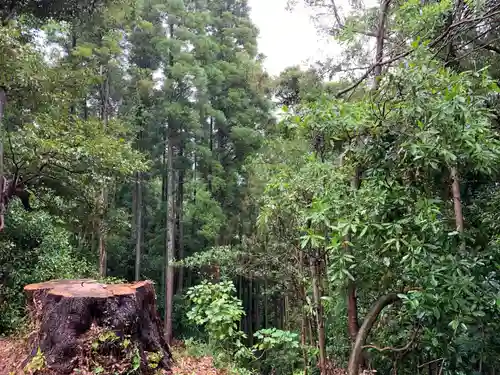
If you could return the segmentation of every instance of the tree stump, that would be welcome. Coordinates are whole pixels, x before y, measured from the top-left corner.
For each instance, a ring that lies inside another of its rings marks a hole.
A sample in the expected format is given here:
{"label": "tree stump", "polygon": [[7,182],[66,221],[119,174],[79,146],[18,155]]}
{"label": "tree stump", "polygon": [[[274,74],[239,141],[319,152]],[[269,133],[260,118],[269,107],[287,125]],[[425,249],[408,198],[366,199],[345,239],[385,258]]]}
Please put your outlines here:
{"label": "tree stump", "polygon": [[87,279],[80,280],[54,280],[37,284],[26,285],[24,289],[28,297],[28,307],[35,328],[28,341],[31,352],[22,367],[35,363],[35,357],[43,356],[44,368],[49,373],[65,375],[73,373],[77,369],[82,373],[97,371],[104,374],[125,373],[131,370],[140,370],[142,374],[157,373],[165,373],[171,369],[171,354],[162,332],[161,325],[156,309],[156,297],[153,284],[149,281],[143,281],[130,284],[103,284]]}

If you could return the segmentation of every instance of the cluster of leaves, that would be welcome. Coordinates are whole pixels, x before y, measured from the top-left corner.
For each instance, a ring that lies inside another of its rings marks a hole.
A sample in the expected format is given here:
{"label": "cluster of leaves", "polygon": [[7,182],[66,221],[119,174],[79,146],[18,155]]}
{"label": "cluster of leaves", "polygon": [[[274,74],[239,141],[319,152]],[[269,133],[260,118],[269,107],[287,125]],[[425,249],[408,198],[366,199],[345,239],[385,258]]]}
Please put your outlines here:
{"label": "cluster of leaves", "polygon": [[30,283],[59,278],[77,278],[83,276],[96,276],[91,265],[79,256],[78,249],[72,244],[74,243],[72,234],[61,226],[59,219],[43,211],[38,211],[31,213],[26,213],[17,201],[12,206],[7,228],[1,241],[0,262],[0,274],[2,278],[2,288],[0,292],[0,332],[8,333],[18,327],[25,317],[23,287]]}
{"label": "cluster of leaves", "polygon": [[[480,181],[495,181],[500,153],[500,142],[487,104],[499,90],[484,70],[458,73],[429,58],[424,47],[407,65],[393,70],[383,79],[376,95],[359,101],[336,100],[326,95],[315,102],[303,105],[297,113],[291,113],[285,121],[284,135],[271,142],[264,169],[260,158],[256,163],[256,174],[267,176],[260,217],[261,224],[270,252],[283,251],[281,243],[286,239],[311,257],[319,253],[327,259],[326,279],[329,283],[325,293],[331,296],[344,289],[349,280],[356,282],[360,312],[368,308],[373,296],[410,288],[421,290],[402,296],[402,309],[391,309],[385,331],[377,334],[377,340],[398,344],[417,326],[424,326],[417,345],[424,350],[415,352],[415,357],[407,357],[408,362],[423,360],[424,353],[432,358],[446,358],[448,369],[469,368],[480,353],[485,358],[486,336],[481,336],[481,347],[465,347],[464,340],[474,332],[484,332],[482,320],[486,315],[493,319],[497,314],[494,268],[498,254],[496,247],[486,243],[480,245],[475,238],[457,232],[450,188],[453,168],[462,176],[462,191],[482,189]],[[312,151],[295,157],[276,157],[275,147],[293,149],[301,143]],[[361,171],[360,186],[353,189],[352,180],[357,170]],[[322,143],[320,149],[314,142],[319,135]],[[479,202],[470,197],[472,207]],[[383,359],[379,366],[389,365]]]}
{"label": "cluster of leaves", "polygon": [[243,340],[246,335],[238,329],[238,324],[244,312],[241,301],[233,295],[236,290],[232,282],[228,281],[222,281],[218,283],[212,283],[205,281],[200,284],[190,288],[186,293],[192,307],[187,314],[188,318],[195,324],[201,326],[207,332],[209,353],[213,355],[218,366],[226,366],[231,363],[236,363],[241,370],[254,371],[256,367],[263,369],[270,369],[284,373],[300,366],[300,354],[301,348],[298,338],[298,334],[274,328],[259,330],[253,334],[257,341],[250,349],[245,346]]}

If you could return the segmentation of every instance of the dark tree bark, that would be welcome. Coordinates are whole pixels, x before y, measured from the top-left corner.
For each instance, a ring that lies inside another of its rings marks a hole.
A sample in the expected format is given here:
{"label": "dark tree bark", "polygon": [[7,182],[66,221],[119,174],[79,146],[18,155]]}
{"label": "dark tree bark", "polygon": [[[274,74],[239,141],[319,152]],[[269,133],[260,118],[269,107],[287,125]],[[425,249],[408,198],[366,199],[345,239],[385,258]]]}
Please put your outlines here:
{"label": "dark tree bark", "polygon": [[[100,216],[100,221],[98,227],[98,238],[99,260],[99,275],[106,278],[107,268],[106,231],[105,224],[105,217],[107,209],[108,196],[106,187],[103,187],[99,198]],[[101,96],[100,115],[103,128],[105,131],[108,125],[109,113],[108,109],[109,99],[109,91],[110,87],[109,80],[109,71],[107,67],[104,73],[103,67],[101,67],[101,75],[104,79],[101,89]]]}
{"label": "dark tree bark", "polygon": [[135,279],[137,282],[140,278],[141,255],[142,241],[142,183],[142,172],[136,172],[136,185],[134,197],[135,205],[135,244]]}
{"label": "dark tree bark", "polygon": [[325,375],[327,373],[326,362],[326,338],[324,324],[323,312],[323,308],[321,299],[320,276],[318,273],[317,256],[309,256],[310,268],[313,290],[313,297],[315,312],[317,328],[318,339],[319,355],[319,364],[321,375]]}
{"label": "dark tree bark", "polygon": [[4,194],[6,186],[5,181],[3,155],[3,141],[4,127],[2,122],[3,118],[4,110],[7,102],[6,93],[4,89],[0,86],[0,231],[2,231],[4,227],[4,212],[6,208]]}
{"label": "dark tree bark", "polygon": [[374,71],[374,90],[378,90],[380,78],[382,74],[382,63],[384,55],[384,44],[386,36],[386,25],[389,7],[391,0],[381,0],[379,14],[379,18],[377,34],[376,51],[376,59]]}
{"label": "dark tree bark", "polygon": [[[167,205],[165,223],[166,227],[165,246],[165,307],[164,332],[168,344],[170,344],[173,336],[172,327],[173,295],[174,295],[174,269],[172,264],[174,260],[175,250],[175,235],[176,231],[175,224],[175,181],[174,162],[175,152],[174,154],[175,133],[172,121],[167,124],[166,151],[166,183],[167,185],[166,200]],[[170,38],[174,39],[174,26],[171,22],[169,25],[169,34]],[[171,68],[174,64],[173,54],[169,53],[169,65]]]}
{"label": "dark tree bark", "polygon": [[[184,193],[184,189],[185,169],[181,168],[178,173],[177,185],[176,204],[176,227],[177,237],[176,246],[177,260],[181,260],[184,258],[183,223],[183,211]],[[182,294],[184,281],[184,268],[179,266],[177,273],[177,284],[176,293]],[[179,152],[179,157],[183,159],[184,153],[184,145],[182,142]]]}
{"label": "dark tree bark", "polygon": [[457,169],[455,166],[451,170],[452,186],[452,190],[454,206],[455,220],[456,224],[456,228],[459,233],[463,233],[464,229],[464,224],[462,211],[462,207],[460,191],[460,182]]}
{"label": "dark tree bark", "polygon": [[165,333],[168,344],[172,339],[172,319],[174,287],[174,269],[172,265],[174,259],[175,247],[175,234],[176,230],[175,225],[175,204],[174,200],[175,178],[173,162],[174,156],[172,135],[169,134],[167,156],[167,168],[168,172],[167,181],[167,213],[166,217],[167,229],[166,243],[165,270]]}
{"label": "dark tree bark", "polygon": [[[45,357],[47,373],[63,375],[69,374],[78,369],[85,371],[92,370],[96,363],[108,373],[115,373],[119,366],[129,364],[136,347],[141,360],[141,373],[151,374],[155,371],[148,366],[148,353],[159,353],[162,357],[158,364],[158,369],[169,370],[172,360],[169,348],[163,336],[160,321],[157,314],[156,297],[153,284],[149,281],[143,281],[130,284],[101,284],[94,281],[86,280],[55,280],[37,284],[30,284],[24,288],[27,295],[28,307],[35,329],[28,340],[30,353],[23,363],[23,368],[34,357],[39,349]],[[114,332],[115,340],[99,341],[103,334]],[[130,345],[120,345],[124,339],[129,340]]]}
{"label": "dark tree bark", "polygon": [[350,356],[348,367],[348,375],[358,375],[360,367],[363,361],[363,347],[368,336],[373,326],[381,311],[387,306],[399,300],[397,293],[390,293],[380,298],[372,307],[365,318],[362,325],[359,330]]}

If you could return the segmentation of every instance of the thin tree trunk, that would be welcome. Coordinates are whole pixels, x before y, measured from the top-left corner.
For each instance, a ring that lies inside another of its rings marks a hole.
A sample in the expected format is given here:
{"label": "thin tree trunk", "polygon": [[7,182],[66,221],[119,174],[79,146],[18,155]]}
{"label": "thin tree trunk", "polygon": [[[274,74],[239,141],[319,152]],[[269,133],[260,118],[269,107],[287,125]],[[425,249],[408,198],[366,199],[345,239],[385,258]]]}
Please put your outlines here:
{"label": "thin tree trunk", "polygon": [[[165,315],[164,322],[165,336],[167,344],[171,344],[172,338],[172,320],[174,284],[174,270],[172,264],[174,256],[175,246],[175,196],[174,188],[175,178],[173,165],[174,157],[173,139],[174,135],[172,123],[168,123],[165,129],[164,159],[166,163],[165,179],[166,185],[165,198],[167,205],[165,215],[165,224],[166,228],[165,235],[165,266],[164,270],[165,284]],[[169,33],[169,37],[173,39],[174,33],[174,25],[170,23],[168,27]],[[173,55],[169,52],[168,63],[170,68],[174,66]]]}
{"label": "thin tree trunk", "polygon": [[368,336],[380,312],[387,306],[399,300],[397,293],[391,293],[380,298],[373,306],[365,318],[356,338],[354,346],[350,356],[348,367],[348,375],[358,375],[363,358],[363,347]]}
{"label": "thin tree trunk", "polygon": [[260,282],[256,280],[254,283],[255,288],[254,293],[254,298],[253,296],[254,302],[254,331],[257,331],[262,328],[261,325],[261,313],[260,302],[261,290],[261,286]]}
{"label": "thin tree trunk", "polygon": [[319,364],[321,375],[326,375],[326,340],[324,326],[323,313],[323,309],[321,300],[320,289],[320,282],[318,272],[317,260],[316,257],[310,256],[309,259],[311,276],[313,288],[313,298],[314,306],[316,313],[316,318],[318,339],[319,359]]}
{"label": "thin tree trunk", "polygon": [[[70,62],[72,59],[72,51],[76,48],[77,42],[77,38],[75,34],[74,30],[72,30],[71,35],[71,45],[66,49],[67,57],[68,55]],[[72,115],[76,115],[76,107],[75,103],[72,103],[70,107],[70,114]]]}
{"label": "thin tree trunk", "polygon": [[[354,342],[359,330],[359,325],[357,303],[356,288],[356,284],[354,280],[348,278],[347,291],[347,305],[348,325],[348,329],[349,335],[353,344]],[[356,168],[354,175],[351,181],[351,187],[353,191],[359,189],[360,182],[359,173],[359,168]],[[344,249],[346,253],[351,254],[353,253],[348,243],[351,241],[351,233],[349,232],[344,239]]]}
{"label": "thin tree trunk", "polygon": [[308,374],[307,373],[308,361],[307,351],[306,349],[307,341],[306,334],[307,336],[306,329],[306,317],[304,314],[301,318],[301,340],[302,352],[304,364],[304,375]]}
{"label": "thin tree trunk", "polygon": [[83,118],[86,122],[88,119],[88,109],[87,100],[87,96],[85,95],[84,99],[82,105],[83,103]]}
{"label": "thin tree trunk", "polygon": [[[244,304],[244,281],[242,275],[238,276],[238,286],[239,284],[238,293],[238,297],[240,301]],[[239,325],[239,329],[245,332],[244,327],[244,320],[246,319],[240,319]]]}
{"label": "thin tree trunk", "polygon": [[253,345],[253,281],[254,280],[250,279],[247,291],[247,296],[248,310],[247,321],[249,345]]}
{"label": "thin tree trunk", "polygon": [[4,173],[4,154],[3,147],[4,133],[3,119],[4,111],[7,101],[6,93],[3,87],[0,87],[0,231],[4,230],[5,222],[5,216],[4,218],[5,210],[5,204],[4,197],[6,185],[6,179]]}
{"label": "thin tree trunk", "polygon": [[174,258],[175,238],[175,223],[174,180],[175,178],[173,166],[173,158],[174,158],[172,134],[169,134],[168,140],[167,161],[167,167],[168,171],[167,178],[167,215],[166,219],[167,225],[167,233],[165,265],[165,284],[166,288],[165,309],[165,333],[167,342],[170,344],[172,339],[172,307],[174,287],[174,270],[172,264]]}
{"label": "thin tree trunk", "polygon": [[137,174],[136,172],[134,180],[132,184],[132,205],[131,210],[132,208],[131,223],[131,234],[130,241],[131,239],[131,244],[135,244],[136,238],[136,232],[137,226],[136,222],[137,210],[137,186],[138,188],[137,179]]}
{"label": "thin tree trunk", "polygon": [[[391,0],[381,0],[380,4],[376,46],[376,53],[375,60],[377,64],[374,69],[374,82],[373,89],[374,91],[378,90],[382,73],[382,65],[380,65],[384,56],[384,44],[386,36],[386,24]],[[356,343],[360,332],[358,316],[356,289],[356,285],[354,281],[349,279],[347,289],[347,297],[348,301],[347,305],[348,317],[348,328],[350,337],[354,344],[353,351],[354,353]],[[359,189],[360,181],[360,171],[357,167],[351,183],[353,190]],[[356,363],[356,370],[357,372],[359,367],[364,365],[364,359],[362,351],[360,352],[360,356]],[[349,233],[344,240],[351,241],[350,233]],[[350,252],[349,245],[345,243],[346,251]]]}
{"label": "thin tree trunk", "polygon": [[460,242],[459,251],[463,253],[465,250],[466,243],[462,235],[464,232],[464,219],[462,209],[461,195],[460,188],[460,179],[458,173],[457,167],[453,167],[450,169],[450,173],[452,181],[452,193],[454,206],[454,210],[456,229],[460,234]]}
{"label": "thin tree trunk", "polygon": [[308,323],[308,327],[309,340],[311,347],[314,347],[315,345],[315,340],[313,326],[313,321],[311,317],[309,315],[307,319]]}
{"label": "thin tree trunk", "polygon": [[[104,218],[102,218],[98,228],[98,238],[99,260],[99,275],[102,277],[106,277],[107,265],[107,255],[105,239],[105,235]],[[100,200],[101,202],[103,212],[106,205],[106,189],[102,188]]]}
{"label": "thin tree trunk", "polygon": [[[183,211],[184,189],[184,176],[185,172],[184,169],[181,169],[178,174],[178,179],[176,201],[176,218],[178,235],[177,248],[177,259],[181,261],[184,257],[183,225]],[[179,267],[177,271],[177,293],[181,294],[183,290],[184,275],[184,271],[183,267]],[[179,156],[182,157],[183,155],[183,147],[182,145],[179,151]]]}
{"label": "thin tree trunk", "polygon": [[462,207],[460,189],[460,181],[457,169],[456,167],[452,167],[450,173],[451,171],[452,185],[452,191],[454,206],[456,229],[459,233],[464,233],[464,220],[463,218]]}
{"label": "thin tree trunk", "polygon": [[135,223],[136,227],[135,242],[135,280],[138,281],[140,280],[141,251],[142,239],[142,176],[141,172],[136,172],[136,198],[135,196],[136,209],[135,214],[136,212]]}
{"label": "thin tree trunk", "polygon": [[382,62],[384,54],[384,43],[386,36],[386,25],[389,7],[391,0],[381,0],[379,14],[379,18],[377,34],[376,49],[376,65],[374,69],[374,84],[373,89],[378,90],[380,79],[382,72],[382,66],[380,63]]}
{"label": "thin tree trunk", "polygon": [[210,117],[209,124],[209,143],[210,157],[208,169],[208,189],[211,194],[212,192],[212,168],[213,148],[213,117]]}
{"label": "thin tree trunk", "polygon": [[[105,221],[105,217],[107,209],[107,190],[105,186],[103,186],[101,192],[100,200],[101,208],[101,219],[98,228],[98,238],[99,260],[99,275],[102,277],[106,277],[107,267],[107,255],[105,238],[106,234]],[[101,117],[103,125],[103,129],[106,130],[108,125],[108,118],[109,114],[108,112],[109,90],[109,72],[107,67],[106,69],[105,76],[101,91]],[[104,76],[103,68],[101,65],[101,76]]]}
{"label": "thin tree trunk", "polygon": [[268,304],[268,282],[266,277],[264,280],[264,328],[268,328],[269,326]]}

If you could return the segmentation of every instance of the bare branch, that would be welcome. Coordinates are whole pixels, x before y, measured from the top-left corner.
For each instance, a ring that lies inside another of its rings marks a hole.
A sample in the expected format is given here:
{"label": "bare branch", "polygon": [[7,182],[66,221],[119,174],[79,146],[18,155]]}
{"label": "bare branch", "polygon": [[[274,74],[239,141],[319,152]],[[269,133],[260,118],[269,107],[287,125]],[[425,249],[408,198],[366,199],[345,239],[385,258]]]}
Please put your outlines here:
{"label": "bare branch", "polygon": [[418,368],[421,368],[426,366],[427,365],[437,362],[444,360],[444,358],[440,358],[436,359],[426,362],[423,364],[418,366]]}
{"label": "bare branch", "polygon": [[[500,14],[500,11],[490,11],[490,12],[480,17],[468,18],[463,19],[452,24],[439,36],[432,41],[428,46],[432,48],[451,35],[452,36],[451,32],[463,25],[473,23],[476,25],[496,15]],[[399,60],[415,52],[416,48],[412,48],[394,57],[384,61],[377,62],[370,67],[357,81],[347,88],[340,91],[336,94],[336,97],[339,97],[345,94],[358,87],[377,67],[389,64]],[[493,10],[500,7],[498,4]]]}
{"label": "bare branch", "polygon": [[[339,32],[337,31],[343,30],[346,28],[345,24],[342,20],[339,13],[338,8],[335,2],[335,0],[330,0],[331,7],[335,17],[337,24],[337,28],[333,28],[333,30]],[[378,33],[357,29],[352,30],[356,33],[361,34],[363,35],[377,38],[378,37]],[[385,35],[383,39],[386,39]]]}
{"label": "bare branch", "polygon": [[372,348],[377,350],[381,352],[385,351],[398,352],[404,352],[408,350],[411,347],[415,340],[419,331],[419,329],[414,329],[416,330],[413,330],[412,334],[408,343],[402,347],[396,348],[398,347],[386,347],[380,348],[374,345],[365,345],[361,348],[365,349],[368,348]]}

